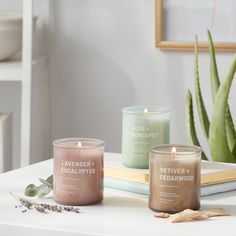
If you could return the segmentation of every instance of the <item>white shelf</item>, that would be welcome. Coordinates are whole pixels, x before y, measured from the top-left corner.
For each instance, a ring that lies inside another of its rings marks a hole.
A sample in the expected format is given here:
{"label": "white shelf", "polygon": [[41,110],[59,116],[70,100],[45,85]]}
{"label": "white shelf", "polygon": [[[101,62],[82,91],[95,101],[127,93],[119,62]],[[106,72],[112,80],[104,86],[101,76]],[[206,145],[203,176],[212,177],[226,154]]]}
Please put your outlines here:
{"label": "white shelf", "polygon": [[20,152],[20,166],[29,165],[30,161],[30,144],[31,112],[31,95],[32,73],[33,67],[40,70],[44,66],[47,61],[45,57],[38,58],[35,60],[33,60],[32,55],[32,36],[33,24],[32,20],[33,14],[33,0],[23,0],[23,5],[22,9],[23,19],[22,44],[22,61],[19,56],[9,61],[4,62],[0,62],[0,81],[11,82],[21,82],[21,129]]}
{"label": "white shelf", "polygon": [[[17,81],[20,82],[22,81],[22,62],[18,59],[19,60],[16,59],[12,60],[4,62],[0,62],[0,82],[4,81],[13,82]],[[47,60],[45,56],[40,56],[42,57],[33,60],[32,62],[32,66],[33,68],[44,69],[47,62]]]}
{"label": "white shelf", "polygon": [[0,81],[21,81],[22,79],[22,62],[19,60],[12,60],[10,61],[0,62]]}

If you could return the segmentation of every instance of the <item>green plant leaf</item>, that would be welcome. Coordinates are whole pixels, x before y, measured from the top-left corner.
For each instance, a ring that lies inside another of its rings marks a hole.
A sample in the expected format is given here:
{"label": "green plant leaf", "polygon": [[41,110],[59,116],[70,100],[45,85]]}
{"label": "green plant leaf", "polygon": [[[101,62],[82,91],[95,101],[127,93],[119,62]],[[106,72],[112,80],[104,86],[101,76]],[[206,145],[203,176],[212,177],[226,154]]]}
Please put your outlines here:
{"label": "green plant leaf", "polygon": [[198,40],[196,35],[195,42],[195,61],[194,66],[195,82],[195,86],[196,100],[198,113],[201,126],[204,135],[208,140],[209,133],[209,129],[210,123],[209,125],[209,120],[205,107],[202,96],[200,85],[199,77],[198,62]]}
{"label": "green plant leaf", "polygon": [[232,155],[231,151],[228,144],[226,130],[226,115],[227,103],[229,92],[236,69],[236,58],[235,56],[229,71],[224,81],[221,83],[215,98],[215,101],[213,107],[212,119],[211,120],[209,132],[209,146],[212,158],[214,161],[231,162],[236,162],[236,157]]}
{"label": "green plant leaf", "polygon": [[[193,145],[201,147],[201,146],[198,139],[195,128],[194,121],[193,108],[192,99],[192,95],[190,91],[190,90],[187,91],[186,100],[186,115],[187,129],[190,142]],[[202,152],[202,159],[207,160],[207,158],[204,152]]]}
{"label": "green plant leaf", "polygon": [[50,175],[46,180],[47,182],[51,184],[52,188],[53,186],[53,175]]}
{"label": "green plant leaf", "polygon": [[[39,178],[39,181],[45,185],[51,188],[53,188],[53,184],[51,183],[52,179],[50,178],[48,177],[47,179],[45,180],[41,178]],[[49,178],[49,182],[48,179],[48,178]]]}
{"label": "green plant leaf", "polygon": [[[208,36],[208,40],[210,59],[210,67],[211,83],[212,99],[214,104],[215,97],[217,93],[220,83],[217,66],[214,46],[211,34],[209,30],[207,32]],[[232,151],[234,146],[236,142],[236,133],[232,118],[232,116],[229,107],[227,103],[226,114],[226,130],[227,138],[230,150]]]}
{"label": "green plant leaf", "polygon": [[236,142],[235,144],[232,151],[233,156],[236,157]]}
{"label": "green plant leaf", "polygon": [[234,125],[230,110],[229,106],[227,104],[226,111],[226,130],[227,138],[230,149],[231,150],[233,150],[234,146],[236,143],[236,134]]}
{"label": "green plant leaf", "polygon": [[25,189],[25,195],[28,196],[33,197],[37,195],[38,191],[38,187],[33,184],[29,184]]}
{"label": "green plant leaf", "polygon": [[49,193],[51,192],[51,190],[53,189],[48,186],[44,184],[43,184],[39,186],[38,189],[37,195],[40,199],[41,198],[45,196]]}
{"label": "green plant leaf", "polygon": [[217,94],[218,89],[220,85],[220,82],[218,72],[216,60],[214,46],[211,34],[209,30],[207,30],[208,40],[209,49],[210,61],[210,68],[211,84],[212,98],[213,102],[214,102],[216,94]]}

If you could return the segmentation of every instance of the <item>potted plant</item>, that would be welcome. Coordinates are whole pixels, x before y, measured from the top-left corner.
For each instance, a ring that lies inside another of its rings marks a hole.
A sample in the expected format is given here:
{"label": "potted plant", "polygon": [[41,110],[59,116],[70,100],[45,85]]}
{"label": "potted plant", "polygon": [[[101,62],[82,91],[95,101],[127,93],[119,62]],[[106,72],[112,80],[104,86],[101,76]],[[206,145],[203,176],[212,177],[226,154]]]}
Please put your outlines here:
{"label": "potted plant", "polygon": [[[198,42],[196,36],[195,44],[194,83],[196,104],[197,106],[198,116],[201,126],[202,131],[207,141],[209,148],[212,161],[229,162],[233,163],[236,162],[236,132],[228,102],[229,91],[236,71],[236,56],[234,56],[232,63],[225,78],[221,82],[219,78],[215,54],[215,50],[210,32],[208,30],[208,38],[210,61],[210,74],[211,86],[212,100],[213,104],[211,117],[208,116],[204,103],[201,90],[198,67]],[[190,90],[188,90],[186,98],[186,112],[187,130],[190,142],[194,145],[201,146],[199,142],[195,128],[192,97]],[[203,151],[202,159],[208,159]]]}

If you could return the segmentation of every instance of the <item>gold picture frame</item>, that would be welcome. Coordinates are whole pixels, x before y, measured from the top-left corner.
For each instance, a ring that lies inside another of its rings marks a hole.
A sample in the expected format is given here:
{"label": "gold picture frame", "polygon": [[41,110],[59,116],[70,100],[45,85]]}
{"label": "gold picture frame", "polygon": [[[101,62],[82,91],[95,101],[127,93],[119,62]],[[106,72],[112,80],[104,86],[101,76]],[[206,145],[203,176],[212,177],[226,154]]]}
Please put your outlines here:
{"label": "gold picture frame", "polygon": [[[168,16],[164,15],[164,1],[172,1],[170,0],[155,0],[155,10],[156,20],[155,24],[156,36],[156,47],[157,47],[164,50],[193,50],[194,46],[194,42],[190,40],[171,40],[164,37],[164,30],[168,29],[165,29],[165,25],[164,16],[165,18]],[[214,40],[214,33],[213,35],[214,45],[216,50],[221,51],[236,51],[236,42],[228,41],[230,42],[225,42]],[[206,41],[204,42],[199,40],[199,49],[202,50],[206,50],[208,49],[208,45]],[[193,37],[194,39],[194,34]]]}

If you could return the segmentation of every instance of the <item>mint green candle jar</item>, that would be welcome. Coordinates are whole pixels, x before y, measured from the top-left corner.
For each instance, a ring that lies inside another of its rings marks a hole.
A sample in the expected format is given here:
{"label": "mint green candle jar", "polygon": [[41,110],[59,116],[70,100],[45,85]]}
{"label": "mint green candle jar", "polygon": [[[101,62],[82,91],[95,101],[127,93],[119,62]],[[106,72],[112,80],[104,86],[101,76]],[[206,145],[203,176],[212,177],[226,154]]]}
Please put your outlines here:
{"label": "mint green candle jar", "polygon": [[170,109],[163,107],[127,107],[122,110],[123,115],[122,130],[122,163],[126,166],[133,168],[140,168],[144,169],[149,167],[149,152],[152,148],[158,144],[168,144],[170,135]]}

